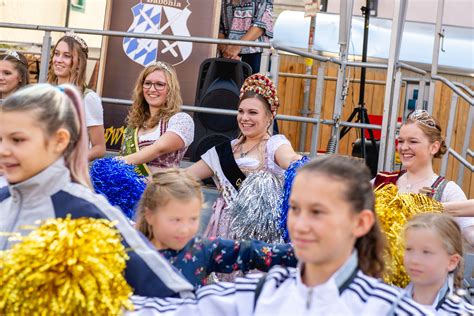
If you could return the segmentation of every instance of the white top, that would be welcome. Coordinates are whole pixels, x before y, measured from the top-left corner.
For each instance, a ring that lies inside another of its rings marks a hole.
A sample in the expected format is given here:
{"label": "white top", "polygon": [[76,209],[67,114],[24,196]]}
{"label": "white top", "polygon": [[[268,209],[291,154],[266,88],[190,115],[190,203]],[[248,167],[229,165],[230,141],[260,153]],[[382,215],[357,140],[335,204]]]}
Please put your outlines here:
{"label": "white top", "polygon": [[196,291],[196,299],[176,299],[172,298],[162,299],[144,298],[133,295],[131,299],[135,307],[134,312],[126,312],[125,315],[245,315],[263,316],[267,315],[276,316],[299,315],[342,315],[346,316],[355,315],[434,315],[404,295],[404,292],[366,275],[357,269],[357,257],[352,257],[323,284],[311,288],[306,286],[301,280],[299,268],[283,268],[279,266],[273,267],[267,274],[259,296],[255,303],[255,295],[256,285],[260,277],[253,275],[243,278],[237,278],[235,284],[225,283],[218,283],[202,287]]}
{"label": "white top", "polygon": [[0,174],[0,187],[3,187],[8,185],[8,183],[4,176],[1,176]]}
{"label": "white top", "polygon": [[[214,181],[218,189],[222,192],[222,196],[228,205],[229,206],[238,193],[226,177],[222,169],[215,147],[213,147],[201,156],[202,159],[214,173]],[[275,158],[275,154],[279,147],[286,144],[291,144],[284,135],[279,134],[270,137],[267,142],[266,146],[265,163],[265,169],[278,176],[283,176],[285,170],[276,164]],[[248,168],[252,169],[257,167],[260,163],[257,159],[246,157],[241,158],[237,158],[236,162],[239,168]],[[230,144],[234,145],[237,140],[232,140]]]}
{"label": "white top", "polygon": [[[194,138],[194,124],[193,120],[189,114],[182,112],[180,112],[175,114],[169,119],[167,127],[165,132],[172,132],[178,135],[183,141],[186,148],[193,142]],[[139,142],[150,141],[156,141],[161,135],[161,126],[162,122],[160,121],[156,127],[150,132],[139,136],[138,139]]]}
{"label": "white top", "polygon": [[94,91],[88,90],[84,96],[85,116],[86,127],[97,126],[104,125],[104,119],[102,103],[100,97]]}
{"label": "white top", "polygon": [[[449,181],[446,185],[442,193],[440,202],[444,203],[445,202],[465,201],[467,198],[465,194],[461,188],[453,181]],[[474,226],[474,217],[454,217],[454,218],[462,230],[470,226]],[[438,177],[438,175],[434,174],[431,179],[427,179],[425,183],[421,183],[422,186],[431,187]],[[412,193],[412,191],[406,189],[399,185],[400,177],[397,183],[400,193]]]}
{"label": "white top", "polygon": [[[290,143],[286,137],[282,134],[278,134],[270,137],[267,142],[266,147],[265,163],[266,169],[274,174],[279,175],[283,175],[285,170],[280,167],[275,161],[275,154],[279,147],[286,144],[290,145]],[[238,166],[244,168],[257,168],[261,162],[259,160],[254,158],[248,157],[244,157],[235,159]],[[235,139],[230,142],[233,147],[239,140]]]}

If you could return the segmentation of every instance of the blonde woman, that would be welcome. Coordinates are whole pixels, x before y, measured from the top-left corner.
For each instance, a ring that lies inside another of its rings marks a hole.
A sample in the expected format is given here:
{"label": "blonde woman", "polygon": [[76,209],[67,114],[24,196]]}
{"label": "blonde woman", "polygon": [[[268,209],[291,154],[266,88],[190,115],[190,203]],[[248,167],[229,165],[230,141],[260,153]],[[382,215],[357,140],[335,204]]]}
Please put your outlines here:
{"label": "blonde woman", "polygon": [[133,103],[127,118],[127,127],[125,131],[121,149],[121,158],[127,163],[136,165],[136,170],[146,176],[161,168],[178,167],[188,147],[194,139],[194,123],[191,117],[180,110],[182,103],[180,88],[175,69],[170,64],[159,61],[146,67],[140,74],[137,80],[133,94]]}

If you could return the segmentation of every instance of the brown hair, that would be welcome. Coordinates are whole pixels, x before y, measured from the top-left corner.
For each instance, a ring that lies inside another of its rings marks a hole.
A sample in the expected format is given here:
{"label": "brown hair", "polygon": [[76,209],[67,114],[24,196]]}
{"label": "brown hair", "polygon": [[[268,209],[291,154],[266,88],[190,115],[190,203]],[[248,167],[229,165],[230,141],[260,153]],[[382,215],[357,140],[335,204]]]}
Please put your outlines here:
{"label": "brown hair", "polygon": [[423,132],[428,138],[431,144],[437,141],[440,143],[440,147],[438,151],[434,154],[434,158],[441,158],[447,151],[447,147],[444,138],[441,133],[441,127],[439,121],[428,113],[427,111],[422,110],[418,110],[411,113],[408,117],[406,121],[403,125],[416,124]]}
{"label": "brown hair", "polygon": [[[269,115],[273,120],[273,114],[271,111],[270,106],[267,100],[261,95],[253,91],[247,91],[242,94],[242,95],[239,100],[238,106],[245,100],[254,98],[258,100],[264,104],[265,111],[267,115]],[[237,143],[235,145],[243,144],[244,143],[246,139],[245,135],[243,135],[239,130],[239,134],[237,138],[238,139],[239,139]],[[269,127],[266,129],[270,136],[271,136],[270,132],[268,130]]]}
{"label": "brown hair", "polygon": [[153,127],[157,125],[160,120],[166,121],[173,115],[179,112],[182,104],[182,100],[179,82],[177,76],[175,69],[168,63],[162,62],[156,62],[142,70],[137,79],[133,93],[133,103],[130,111],[126,119],[127,124],[129,127],[136,128],[142,127],[145,122],[150,118],[150,113],[149,106],[144,97],[143,88],[143,84],[147,76],[152,73],[159,70],[164,72],[167,82],[167,95],[165,105],[161,107],[156,115],[151,119],[151,123],[149,127]]}
{"label": "brown hair", "polygon": [[[359,159],[345,156],[333,155],[329,155],[315,158],[301,168],[298,173],[308,172],[322,174],[343,184],[345,188],[343,195],[345,199],[352,207],[353,211],[357,213],[363,210],[369,210],[374,211],[375,198],[372,186],[370,182],[371,178],[370,172],[364,162]],[[360,269],[366,274],[377,278],[381,277],[384,270],[385,265],[383,257],[383,253],[385,246],[385,238],[380,229],[376,219],[369,232],[356,240],[355,247],[358,252],[358,264]]]}
{"label": "brown hair", "polygon": [[434,230],[443,244],[444,248],[449,255],[459,254],[460,260],[456,268],[452,272],[454,275],[454,290],[462,287],[462,283],[464,270],[463,253],[463,242],[461,229],[454,219],[449,215],[437,213],[424,213],[422,214],[417,214],[410,219],[405,226],[404,230],[405,234],[409,229],[417,229],[421,228]]}
{"label": "brown hair", "polygon": [[137,211],[136,228],[150,240],[153,238],[153,233],[151,227],[147,222],[145,214],[147,209],[150,211],[155,212],[161,207],[167,204],[172,199],[184,201],[188,201],[194,198],[198,198],[202,203],[204,199],[201,188],[201,183],[195,178],[182,169],[174,168],[167,169],[162,169],[153,174],[151,179],[148,183],[146,188],[140,200]]}
{"label": "brown hair", "polygon": [[[28,62],[25,56],[17,51],[14,51],[11,53],[0,54],[0,60],[3,61],[8,61],[12,63],[16,71],[18,71],[21,80],[18,85],[17,88],[18,89],[28,84],[29,84],[29,79]],[[17,54],[18,58],[15,56]]]}
{"label": "brown hair", "polygon": [[70,171],[72,180],[88,187],[92,188],[89,175],[87,155],[87,135],[83,111],[83,105],[81,96],[75,87],[68,84],[54,87],[49,84],[38,84],[31,85],[11,95],[4,103],[0,105],[0,112],[21,112],[32,111],[36,117],[46,136],[51,136],[61,128],[65,128],[70,133],[70,140],[68,145],[63,154],[67,167]]}
{"label": "brown hair", "polygon": [[53,63],[54,53],[57,47],[60,42],[64,42],[68,45],[69,51],[72,55],[71,72],[69,79],[69,83],[73,84],[78,87],[83,94],[87,86],[86,83],[86,70],[88,54],[75,39],[71,36],[65,35],[59,39],[55,45],[52,50],[49,64],[48,77],[47,81],[51,84],[58,85],[58,78],[54,72]]}

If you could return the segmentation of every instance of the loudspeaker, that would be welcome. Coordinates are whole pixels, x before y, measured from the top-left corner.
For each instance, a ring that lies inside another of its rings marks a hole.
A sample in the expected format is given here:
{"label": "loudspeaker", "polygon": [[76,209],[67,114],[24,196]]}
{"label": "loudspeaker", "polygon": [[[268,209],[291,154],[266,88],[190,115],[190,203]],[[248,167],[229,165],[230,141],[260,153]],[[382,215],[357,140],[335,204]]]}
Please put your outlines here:
{"label": "loudspeaker", "polygon": [[[378,153],[380,141],[376,139],[376,143],[377,151],[373,146],[371,139],[366,139],[365,142],[366,153],[366,157],[365,161],[371,172],[372,178],[376,177],[377,172],[378,162]],[[352,156],[357,157],[362,157],[362,150],[361,139],[357,139],[353,144]]]}
{"label": "loudspeaker", "polygon": [[[196,92],[195,105],[199,107],[206,107],[219,109],[236,110],[238,105],[240,89],[244,81],[252,72],[251,67],[247,64],[240,61],[223,58],[211,58],[203,61],[200,67]],[[195,127],[195,134],[194,141],[191,145],[188,151],[191,161],[195,162],[200,160],[202,154],[211,148],[225,141],[233,139],[238,136],[238,125],[235,116],[216,114],[211,114],[198,112],[193,115]]]}

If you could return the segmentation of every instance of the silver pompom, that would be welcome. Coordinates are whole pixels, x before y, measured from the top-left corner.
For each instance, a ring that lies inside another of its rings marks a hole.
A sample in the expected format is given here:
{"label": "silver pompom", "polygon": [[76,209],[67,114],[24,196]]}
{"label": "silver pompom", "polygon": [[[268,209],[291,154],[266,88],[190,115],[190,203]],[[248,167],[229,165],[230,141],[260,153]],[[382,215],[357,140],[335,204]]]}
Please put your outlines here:
{"label": "silver pompom", "polygon": [[231,216],[230,227],[231,237],[236,240],[245,240],[254,239],[263,241],[269,243],[283,243],[282,232],[279,226],[279,208],[281,201],[283,182],[281,179],[269,172],[261,171],[251,174],[244,180],[237,196],[230,208]]}

